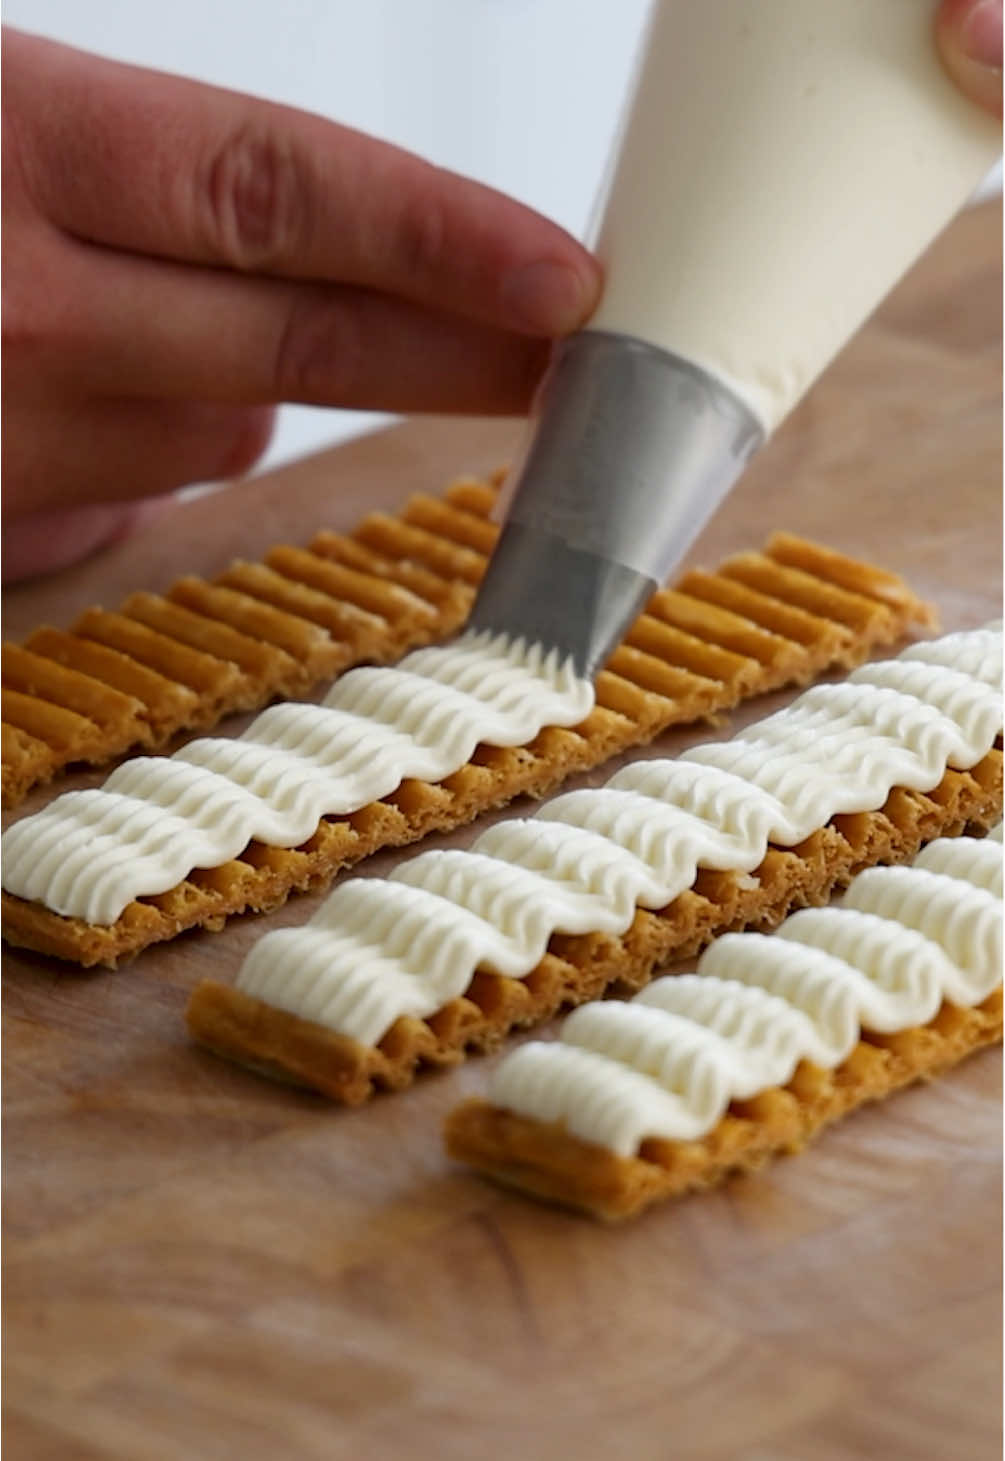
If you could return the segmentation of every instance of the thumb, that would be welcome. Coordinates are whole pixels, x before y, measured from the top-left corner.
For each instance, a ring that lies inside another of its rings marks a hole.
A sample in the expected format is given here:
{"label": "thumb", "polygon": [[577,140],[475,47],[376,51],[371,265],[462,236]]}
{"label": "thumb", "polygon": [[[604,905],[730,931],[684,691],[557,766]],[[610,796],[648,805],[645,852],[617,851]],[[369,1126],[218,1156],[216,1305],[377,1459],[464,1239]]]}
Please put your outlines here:
{"label": "thumb", "polygon": [[971,100],[999,118],[1002,114],[1003,0],[942,0],[936,18],[936,39],[943,62],[950,75]]}
{"label": "thumb", "polygon": [[3,527],[2,579],[5,585],[65,568],[103,548],[108,547],[152,523],[172,502],[169,496],[128,503],[93,503],[66,509],[45,510],[8,520]]}

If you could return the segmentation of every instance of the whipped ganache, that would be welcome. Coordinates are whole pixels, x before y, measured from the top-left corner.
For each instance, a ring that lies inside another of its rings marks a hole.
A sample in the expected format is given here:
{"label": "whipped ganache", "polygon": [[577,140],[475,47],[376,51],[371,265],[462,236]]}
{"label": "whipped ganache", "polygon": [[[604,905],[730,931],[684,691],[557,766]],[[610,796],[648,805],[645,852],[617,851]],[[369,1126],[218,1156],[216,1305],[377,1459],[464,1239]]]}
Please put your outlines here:
{"label": "whipped ganache", "polygon": [[520,979],[540,961],[553,933],[625,933],[638,907],[660,909],[692,885],[699,867],[749,873],[762,862],[769,844],[795,845],[838,812],[876,810],[896,784],[927,792],[941,780],[947,768],[968,769],[989,751],[1001,729],[1002,634],[991,627],[912,647],[897,659],[863,666],[842,684],[813,687],[776,715],[748,728],[734,741],[694,748],[673,761],[641,761],[621,769],[602,789],[568,792],[544,804],[533,818],[502,821],[480,836],[469,851],[427,851],[403,863],[388,879],[352,879],[334,890],[308,924],[267,934],[251,949],[237,983],[250,996],[374,1046],[401,1015],[425,1018],[465,991],[478,967]]}
{"label": "whipped ganache", "polygon": [[349,814],[393,792],[407,777],[437,782],[465,765],[480,742],[502,747],[527,744],[546,726],[574,726],[584,720],[594,706],[594,687],[553,651],[502,635],[468,632],[450,645],[424,648],[407,655],[396,667],[360,667],[343,675],[320,705],[288,701],[266,709],[238,739],[205,738],[192,741],[171,757],[136,757],[114,770],[101,788],[63,794],[40,813],[17,822],[3,837],[3,887],[11,893],[91,924],[112,924],[134,898],[168,891],[196,868],[214,868],[239,854],[252,839],[277,847],[296,847],[313,835],[322,817]]}
{"label": "whipped ganache", "polygon": [[574,1136],[630,1158],[646,1138],[695,1141],[711,1131],[731,1103],[787,1083],[802,1059],[831,1070],[849,1056],[863,1029],[888,1034],[928,1023],[946,999],[957,1006],[976,1006],[1000,984],[1002,952],[1001,843],[959,838],[934,841],[911,867],[871,869],[854,880],[840,907],[804,910],[789,916],[772,935],[743,933],[721,936],[699,959],[696,973],[663,977],[626,1003],[603,1001],[583,1006],[566,1018],[557,1041],[527,1043],[502,1060],[491,1080],[487,1099],[494,1105],[543,1123],[560,1123]]}

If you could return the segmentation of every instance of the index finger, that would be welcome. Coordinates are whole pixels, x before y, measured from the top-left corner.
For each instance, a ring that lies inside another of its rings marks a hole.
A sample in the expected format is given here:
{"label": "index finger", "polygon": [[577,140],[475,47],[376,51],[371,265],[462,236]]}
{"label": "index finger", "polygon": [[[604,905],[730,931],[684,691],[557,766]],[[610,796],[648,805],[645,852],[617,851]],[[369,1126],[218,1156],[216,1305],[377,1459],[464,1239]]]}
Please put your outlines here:
{"label": "index finger", "polygon": [[119,64],[15,32],[5,39],[5,98],[24,175],[37,205],[61,228],[87,240],[171,259],[244,271],[368,286],[508,329],[548,335],[566,333],[584,322],[599,295],[599,267],[586,250],[555,224],[492,189],[428,164],[407,152],[309,113],[155,71]]}

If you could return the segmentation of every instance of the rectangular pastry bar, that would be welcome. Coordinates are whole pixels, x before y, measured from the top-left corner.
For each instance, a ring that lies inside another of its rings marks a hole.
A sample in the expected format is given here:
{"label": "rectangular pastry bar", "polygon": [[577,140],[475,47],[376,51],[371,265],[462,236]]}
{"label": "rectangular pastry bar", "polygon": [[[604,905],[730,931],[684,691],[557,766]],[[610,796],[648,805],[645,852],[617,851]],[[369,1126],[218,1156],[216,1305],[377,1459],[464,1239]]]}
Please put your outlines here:
{"label": "rectangular pastry bar", "polygon": [[391,663],[409,649],[447,635],[463,624],[498,529],[489,517],[503,473],[489,481],[459,480],[439,499],[416,494],[398,515],[369,514],[349,536],[321,530],[306,548],[282,545],[272,548],[261,563],[236,562],[210,583],[189,575],[180,579],[163,595],[132,593],[114,612],[90,607],[66,630],[43,626],[23,642],[3,644],[2,805],[16,806],[33,786],[46,782],[72,763],[102,765],[133,749],[157,750],[179,732],[212,727],[226,714],[258,708],[276,697],[306,696],[317,685],[359,662]]}
{"label": "rectangular pastry bar", "polygon": [[738,928],[771,928],[793,909],[822,902],[865,867],[908,859],[933,838],[985,830],[1002,816],[1001,631],[984,630],[912,647],[897,660],[858,669],[845,684],[818,687],[732,741],[693,748],[674,761],[636,762],[598,790],[571,792],[544,806],[535,817],[500,823],[483,834],[468,852],[427,852],[398,867],[389,879],[350,880],[336,890],[307,925],[266,934],[250,951],[235,988],[206,980],[192,993],[187,1020],[195,1038],[223,1055],[355,1105],[379,1089],[407,1087],[420,1065],[453,1065],[469,1051],[493,1048],[512,1030],[536,1024],[568,1006],[643,986],[662,964],[692,955],[717,936]]}
{"label": "rectangular pastry bar", "polygon": [[697,973],[658,980],[630,1003],[594,1005],[568,1017],[556,1042],[526,1044],[505,1059],[494,1073],[488,1099],[470,1100],[450,1113],[446,1126],[447,1148],[455,1158],[504,1183],[610,1221],[632,1216],[654,1202],[708,1187],[735,1172],[753,1170],[774,1155],[798,1151],[828,1124],[861,1105],[945,1070],[1002,1035],[1001,944],[1002,844],[932,842],[912,868],[880,869],[856,877],[841,907],[795,914],[771,937],[742,934],[723,939],[699,961]]}
{"label": "rectangular pastry bar", "polygon": [[772,929],[790,910],[824,901],[864,868],[909,857],[927,840],[946,835],[982,833],[1002,814],[1002,753],[996,750],[970,774],[950,772],[927,797],[897,789],[880,812],[838,817],[795,849],[771,849],[751,876],[701,871],[692,886],[658,914],[639,910],[624,937],[556,935],[532,972],[519,980],[479,969],[463,994],[426,1019],[401,1017],[373,1047],[216,980],[202,980],[191,997],[186,1017],[192,1038],[218,1054],[265,1075],[307,1087],[347,1105],[361,1105],[378,1090],[405,1090],[421,1067],[450,1067],[472,1054],[496,1050],[510,1033],[543,1023],[567,1007],[643,986],[658,967],[693,956],[716,936],[736,929]]}
{"label": "rectangular pastry bar", "polygon": [[[157,750],[179,732],[210,728],[228,713],[258,708],[276,697],[300,697],[357,662],[391,663],[408,649],[448,636],[464,622],[498,532],[490,515],[503,473],[486,482],[460,479],[440,498],[416,494],[397,515],[370,513],[349,536],[321,530],[306,548],[278,544],[261,563],[236,562],[211,583],[189,576],[178,580],[164,596],[134,592],[114,611],[88,608],[67,631],[42,626],[23,642],[3,645],[2,805],[15,806],[29,790],[73,763],[104,764],[133,749]],[[713,574],[687,574],[675,593],[659,596],[627,641],[616,670],[633,682],[638,653],[732,682],[740,694],[751,675],[776,684],[807,679],[829,661],[848,663],[872,644],[892,642],[911,623],[932,624],[932,614],[897,576],[786,534],[775,534],[761,554],[743,553]],[[654,666],[659,691],[673,681]]]}
{"label": "rectangular pastry bar", "polygon": [[[692,571],[674,589],[657,593],[596,681],[594,704],[563,689],[549,723],[547,678],[530,684],[526,703],[542,712],[516,739],[508,722],[501,737],[474,735],[453,761],[419,757],[368,795],[351,798],[348,777],[337,791],[338,813],[327,810],[303,782],[294,799],[315,811],[267,838],[255,833],[255,815],[224,856],[197,851],[168,880],[132,887],[127,876],[146,865],[144,848],[123,849],[107,896],[82,903],[53,897],[36,875],[37,851],[17,823],[5,839],[5,867],[22,880],[3,894],[4,934],[10,942],[85,965],[109,964],[192,927],[219,928],[231,915],[277,907],[290,893],[322,888],[341,870],[382,847],[405,845],[431,832],[456,827],[523,794],[542,797],[574,773],[590,768],[674,725],[714,715],[750,695],[810,680],[829,668],[857,665],[873,648],[901,637],[912,624],[931,622],[931,611],[894,575],[789,535],[775,533],[761,553],[740,553],[712,573]],[[323,707],[297,706],[267,710],[239,741],[193,742],[164,763],[133,761],[112,774],[104,791],[124,792],[158,803],[167,781],[195,759],[228,776],[227,756],[251,756],[246,744],[285,717],[294,743],[310,741],[311,774],[331,780],[343,762],[319,751]],[[340,679],[324,704],[343,718],[353,696],[371,706],[375,676],[391,695],[404,672],[421,691],[452,654],[471,653],[461,648],[413,653],[397,670],[356,670]],[[415,552],[431,534],[465,516],[488,527],[471,509],[473,488],[452,489],[449,502],[425,507],[403,536],[389,518],[379,538],[385,551]],[[130,643],[167,628],[156,606],[135,604],[149,622],[130,621]],[[96,819],[103,792],[73,793],[75,816],[87,800],[88,837],[105,836]],[[53,847],[69,847],[55,821],[62,798],[39,815],[49,822]],[[478,686],[465,669],[466,714],[480,707]],[[187,782],[198,816],[208,817],[206,798]],[[271,780],[270,765],[259,764],[255,788]],[[172,601],[171,622],[191,611]],[[13,832],[21,849],[15,858],[6,849]],[[175,852],[191,844],[184,837],[174,839]],[[222,602],[230,590],[218,589],[213,602]],[[229,803],[216,820],[228,822]],[[357,743],[345,742],[350,761]]]}

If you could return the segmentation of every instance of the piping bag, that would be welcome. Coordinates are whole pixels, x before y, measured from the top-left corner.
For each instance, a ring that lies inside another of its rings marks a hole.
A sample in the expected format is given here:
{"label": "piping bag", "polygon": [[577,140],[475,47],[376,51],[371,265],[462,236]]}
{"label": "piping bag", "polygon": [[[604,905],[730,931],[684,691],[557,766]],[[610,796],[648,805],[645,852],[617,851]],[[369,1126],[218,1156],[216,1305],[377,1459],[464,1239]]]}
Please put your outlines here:
{"label": "piping bag", "polygon": [[553,647],[586,678],[595,675],[654,590],[668,578],[750,459],[847,339],[979,184],[1000,153],[1000,128],[962,95],[941,68],[933,35],[935,0],[657,0],[651,11],[632,93],[603,191],[594,247],[605,269],[605,294],[588,327],[559,344],[535,405],[529,441],[501,496],[504,525],[472,612],[470,625]]}

